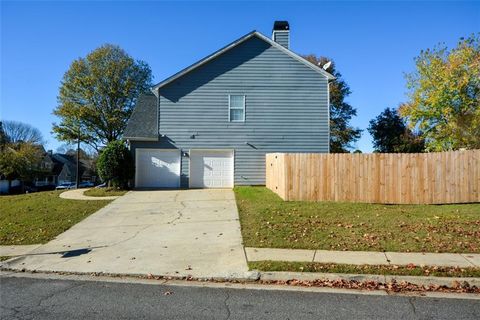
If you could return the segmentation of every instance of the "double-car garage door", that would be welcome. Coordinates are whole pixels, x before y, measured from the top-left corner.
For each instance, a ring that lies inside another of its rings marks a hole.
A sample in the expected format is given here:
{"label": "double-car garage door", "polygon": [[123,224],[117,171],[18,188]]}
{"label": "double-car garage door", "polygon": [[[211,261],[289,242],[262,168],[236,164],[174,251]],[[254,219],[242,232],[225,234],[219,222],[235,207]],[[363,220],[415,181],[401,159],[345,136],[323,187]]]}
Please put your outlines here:
{"label": "double-car garage door", "polygon": [[[181,166],[181,152],[177,149],[136,149],[135,156],[136,169],[135,180],[135,186],[138,188],[176,188],[180,187]],[[233,188],[234,159],[234,154],[233,150],[215,150],[191,149],[189,155],[189,160],[185,157],[183,161],[189,161],[190,167],[189,168],[189,186],[192,188]]]}

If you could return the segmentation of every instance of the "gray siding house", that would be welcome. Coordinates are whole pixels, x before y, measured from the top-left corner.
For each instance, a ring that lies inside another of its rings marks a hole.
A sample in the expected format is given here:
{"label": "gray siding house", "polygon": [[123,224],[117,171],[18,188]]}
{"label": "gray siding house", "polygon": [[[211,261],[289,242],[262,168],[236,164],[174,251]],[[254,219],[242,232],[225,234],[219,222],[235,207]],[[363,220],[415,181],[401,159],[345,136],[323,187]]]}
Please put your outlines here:
{"label": "gray siding house", "polygon": [[288,22],[276,21],[271,39],[256,31],[251,32],[216,52],[154,86],[151,93],[140,97],[127,126],[124,137],[129,142],[136,164],[135,187],[174,188],[182,187],[201,188],[219,188],[237,185],[265,185],[265,154],[273,152],[329,152],[329,82],[333,77],[318,66],[312,64],[290,50],[290,32]]}

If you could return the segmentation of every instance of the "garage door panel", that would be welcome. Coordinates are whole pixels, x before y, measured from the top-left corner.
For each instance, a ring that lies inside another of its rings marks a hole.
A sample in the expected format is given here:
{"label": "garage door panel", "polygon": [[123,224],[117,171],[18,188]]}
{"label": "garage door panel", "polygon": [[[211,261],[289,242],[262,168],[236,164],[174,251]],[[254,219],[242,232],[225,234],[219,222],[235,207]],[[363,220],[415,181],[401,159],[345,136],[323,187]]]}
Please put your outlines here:
{"label": "garage door panel", "polygon": [[233,187],[234,158],[233,154],[233,150],[191,150],[190,155],[190,186],[194,188],[229,188]]}
{"label": "garage door panel", "polygon": [[135,186],[141,188],[178,188],[180,185],[180,150],[160,149],[136,149],[136,165]]}

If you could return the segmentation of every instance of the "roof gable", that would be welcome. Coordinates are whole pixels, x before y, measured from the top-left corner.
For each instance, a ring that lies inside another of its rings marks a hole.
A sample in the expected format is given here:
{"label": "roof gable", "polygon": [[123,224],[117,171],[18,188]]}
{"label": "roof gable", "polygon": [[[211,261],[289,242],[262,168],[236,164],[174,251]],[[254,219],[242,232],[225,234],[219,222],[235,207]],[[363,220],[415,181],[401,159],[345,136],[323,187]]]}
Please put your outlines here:
{"label": "roof gable", "polygon": [[226,52],[236,47],[242,43],[253,37],[256,37],[266,42],[273,47],[274,47],[310,68],[326,77],[329,81],[336,78],[321,68],[313,64],[292,51],[275,42],[259,32],[253,31],[238,39],[219,50],[204,58],[164,80],[152,87],[152,91],[156,94],[160,88],[174,81],[188,73],[192,71],[214,59]]}
{"label": "roof gable", "polygon": [[151,93],[146,94],[141,94],[138,99],[125,129],[123,136],[124,139],[135,140],[135,139],[150,140],[158,140],[158,119],[157,114],[158,110],[156,97]]}

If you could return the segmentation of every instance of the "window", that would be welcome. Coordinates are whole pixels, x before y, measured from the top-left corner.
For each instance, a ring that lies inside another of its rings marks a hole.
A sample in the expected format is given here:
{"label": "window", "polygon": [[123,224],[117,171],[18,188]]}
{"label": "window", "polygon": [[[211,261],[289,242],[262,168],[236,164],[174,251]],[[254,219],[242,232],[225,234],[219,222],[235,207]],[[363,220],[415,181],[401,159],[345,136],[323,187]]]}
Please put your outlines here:
{"label": "window", "polygon": [[245,95],[229,95],[229,118],[230,122],[244,122],[245,120]]}

